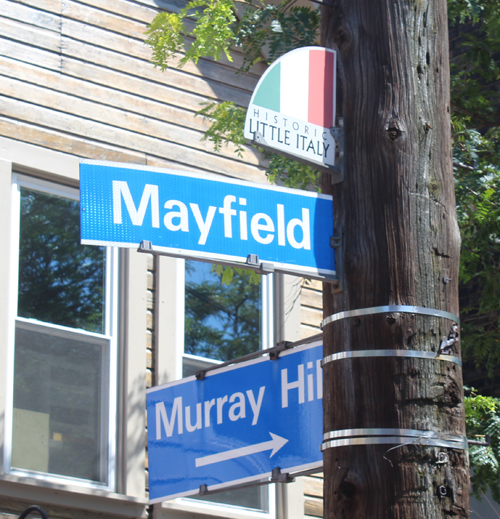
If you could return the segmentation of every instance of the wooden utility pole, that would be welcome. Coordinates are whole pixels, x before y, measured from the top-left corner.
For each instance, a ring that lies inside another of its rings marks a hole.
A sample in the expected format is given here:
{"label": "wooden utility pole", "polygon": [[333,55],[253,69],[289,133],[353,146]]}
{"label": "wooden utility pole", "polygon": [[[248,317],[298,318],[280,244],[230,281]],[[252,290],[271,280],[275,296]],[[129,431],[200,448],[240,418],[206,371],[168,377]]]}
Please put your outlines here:
{"label": "wooden utility pole", "polygon": [[332,187],[324,174],[323,191],[334,194],[335,234],[342,239],[337,255],[341,284],[339,291],[324,283],[324,317],[335,315],[324,327],[325,356],[343,352],[324,365],[324,431],[330,434],[324,446],[325,519],[427,519],[468,517],[469,472],[467,451],[463,448],[465,433],[461,366],[456,362],[460,352],[453,315],[458,315],[458,277],[460,238],[456,219],[451,147],[448,46],[446,0],[331,0],[323,9],[323,45],[339,51],[338,113],[345,121],[345,181]]}

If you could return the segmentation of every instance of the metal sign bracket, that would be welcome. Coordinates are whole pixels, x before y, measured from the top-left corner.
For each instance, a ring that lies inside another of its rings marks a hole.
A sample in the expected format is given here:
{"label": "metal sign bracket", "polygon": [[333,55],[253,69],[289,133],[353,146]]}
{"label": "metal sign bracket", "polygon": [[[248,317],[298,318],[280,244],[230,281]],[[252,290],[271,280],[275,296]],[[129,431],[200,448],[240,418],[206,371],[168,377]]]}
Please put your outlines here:
{"label": "metal sign bracket", "polygon": [[[221,265],[236,268],[245,268],[253,270],[259,274],[265,275],[273,273],[275,270],[274,265],[271,263],[260,262],[258,255],[253,254],[249,254],[245,263],[241,263],[218,260],[215,261]],[[152,242],[147,240],[142,240],[137,250],[138,252],[154,254],[168,256],[177,257],[177,255],[160,252],[154,249]],[[214,263],[214,261],[203,258],[194,258],[198,261],[210,263]]]}
{"label": "metal sign bracket", "polygon": [[270,481],[272,483],[290,483],[295,481],[295,477],[294,477],[288,473],[284,472],[286,473],[281,472],[281,471],[280,467],[276,467],[276,468],[272,470],[272,473]]}
{"label": "metal sign bracket", "polygon": [[335,165],[324,169],[331,173],[331,183],[336,184],[344,181],[345,165],[345,146],[344,123],[343,118],[338,118],[338,127],[330,127],[330,132],[336,143],[335,161]]}
{"label": "metal sign bracket", "polygon": [[231,365],[247,361],[264,355],[269,354],[270,360],[277,360],[281,352],[302,345],[308,344],[322,339],[322,334],[317,334],[306,339],[295,342],[285,341],[278,342],[274,347],[257,351],[213,366],[197,371],[195,375],[197,380],[203,380],[208,372]]}
{"label": "metal sign bracket", "polygon": [[269,354],[270,360],[277,360],[279,357],[280,353],[284,351],[293,347],[294,343],[290,341],[279,341],[274,348],[270,349]]}
{"label": "metal sign bracket", "polygon": [[261,486],[273,483],[291,483],[295,481],[296,477],[304,476],[319,473],[322,468],[316,468],[293,473],[282,472],[280,467],[277,467],[272,470],[271,476],[264,480],[236,485],[233,485],[214,490],[210,490],[206,484],[201,484],[199,488],[199,495],[209,495],[221,492]]}
{"label": "metal sign bracket", "polygon": [[259,274],[265,275],[277,272],[281,272],[287,274],[309,278],[331,283],[335,285],[339,283],[338,277],[335,275],[332,276],[306,272],[298,272],[266,262],[260,262],[258,255],[254,254],[249,254],[245,262],[234,262],[217,259],[209,259],[201,257],[189,256],[181,256],[176,253],[171,253],[162,251],[155,248],[151,241],[147,240],[142,240],[138,247],[137,252],[153,254],[159,256],[192,258],[197,261],[208,263],[216,263],[225,266],[236,268],[242,268],[252,270]]}
{"label": "metal sign bracket", "polygon": [[252,267],[254,267],[255,271],[261,274],[269,274],[274,272],[274,265],[270,263],[260,263],[258,255],[252,254],[248,254],[246,264]]}

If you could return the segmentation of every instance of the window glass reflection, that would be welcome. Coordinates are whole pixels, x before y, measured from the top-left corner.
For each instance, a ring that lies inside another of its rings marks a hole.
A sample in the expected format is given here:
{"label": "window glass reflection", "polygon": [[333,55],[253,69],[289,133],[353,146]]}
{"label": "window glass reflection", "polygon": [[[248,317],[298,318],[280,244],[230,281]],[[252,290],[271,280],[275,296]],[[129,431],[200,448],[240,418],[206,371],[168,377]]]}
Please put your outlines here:
{"label": "window glass reflection", "polygon": [[104,247],[84,246],[80,244],[79,201],[22,187],[21,192],[20,249],[18,316],[35,319],[46,322],[100,333],[104,333],[104,301],[105,251]]}
{"label": "window glass reflection", "polygon": [[185,353],[216,360],[225,361],[259,350],[261,343],[261,277],[248,270],[240,269],[233,269],[233,276],[229,283],[223,283],[223,268],[206,263],[186,260],[185,343]]}

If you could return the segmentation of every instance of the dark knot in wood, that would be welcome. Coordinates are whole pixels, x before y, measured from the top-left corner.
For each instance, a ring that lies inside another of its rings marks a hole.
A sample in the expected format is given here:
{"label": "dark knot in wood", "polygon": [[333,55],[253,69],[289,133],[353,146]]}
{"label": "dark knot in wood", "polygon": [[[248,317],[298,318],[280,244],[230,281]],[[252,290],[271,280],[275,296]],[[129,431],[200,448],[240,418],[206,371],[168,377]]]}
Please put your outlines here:
{"label": "dark knot in wood", "polygon": [[393,142],[402,136],[405,130],[405,126],[403,122],[397,116],[393,115],[389,117],[386,127],[386,135],[389,140]]}
{"label": "dark knot in wood", "polygon": [[346,481],[344,481],[340,484],[339,489],[340,493],[343,494],[346,498],[350,499],[354,497],[356,493],[356,487],[353,483]]}
{"label": "dark knot in wood", "polygon": [[402,134],[401,130],[395,127],[391,127],[386,130],[386,134],[389,140],[393,141],[393,142],[397,140]]}

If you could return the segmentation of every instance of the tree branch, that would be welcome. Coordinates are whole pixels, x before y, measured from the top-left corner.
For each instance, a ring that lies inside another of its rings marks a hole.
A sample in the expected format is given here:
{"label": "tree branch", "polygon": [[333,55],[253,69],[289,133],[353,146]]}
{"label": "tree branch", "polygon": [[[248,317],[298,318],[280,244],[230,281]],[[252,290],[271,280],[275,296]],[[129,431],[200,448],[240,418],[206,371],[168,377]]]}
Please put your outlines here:
{"label": "tree branch", "polygon": [[462,114],[470,117],[475,119],[484,125],[489,128],[496,127],[500,126],[500,117],[489,118],[482,116],[476,114],[462,107],[457,106],[457,105],[452,103],[452,109]]}

